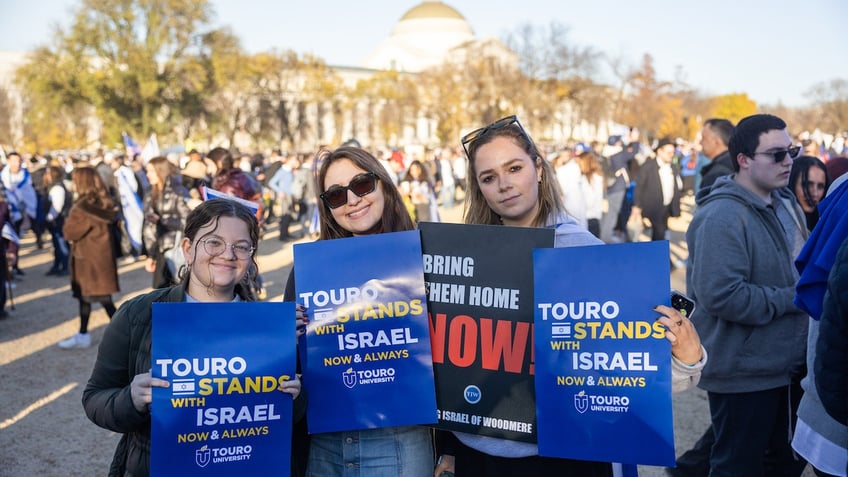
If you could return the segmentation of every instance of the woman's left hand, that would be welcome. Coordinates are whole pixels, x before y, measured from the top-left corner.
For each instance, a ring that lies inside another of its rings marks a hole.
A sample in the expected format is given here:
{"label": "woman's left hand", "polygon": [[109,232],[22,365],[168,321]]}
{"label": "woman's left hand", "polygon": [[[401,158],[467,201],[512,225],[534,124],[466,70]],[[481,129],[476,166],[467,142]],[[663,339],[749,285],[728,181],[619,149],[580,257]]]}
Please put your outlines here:
{"label": "woman's left hand", "polygon": [[296,399],[300,393],[301,389],[301,383],[299,375],[295,374],[294,378],[289,380],[282,383],[280,391],[288,393],[292,395],[292,399]]}
{"label": "woman's left hand", "polygon": [[306,333],[306,327],[309,322],[309,316],[308,309],[304,306],[300,304],[296,304],[296,336],[299,337]]}
{"label": "woman's left hand", "polygon": [[691,365],[698,363],[702,358],[700,338],[691,321],[676,310],[667,306],[660,305],[654,308],[654,310],[664,315],[656,319],[666,327],[666,331],[665,335],[671,344],[672,355],[684,364]]}

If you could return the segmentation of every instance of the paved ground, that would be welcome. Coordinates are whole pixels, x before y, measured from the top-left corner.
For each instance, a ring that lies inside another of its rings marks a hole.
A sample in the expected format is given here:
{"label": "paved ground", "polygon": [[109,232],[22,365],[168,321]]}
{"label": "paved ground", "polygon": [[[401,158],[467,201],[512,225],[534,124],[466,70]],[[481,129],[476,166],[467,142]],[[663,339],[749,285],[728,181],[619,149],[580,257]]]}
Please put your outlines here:
{"label": "paved ground", "polygon": [[[71,296],[67,278],[44,277],[52,259],[52,250],[36,250],[31,233],[24,241],[21,263],[26,274],[16,285],[14,292],[15,311],[10,310],[10,317],[0,321],[0,375],[3,385],[0,389],[0,476],[105,476],[118,436],[89,423],[82,410],[79,398],[96,356],[96,346],[108,321],[105,312],[97,306],[91,317],[92,348],[84,350],[62,350],[55,345],[78,330],[77,302]],[[695,390],[674,397],[675,444],[679,454],[690,447],[708,425],[707,403],[704,392]],[[259,245],[259,263],[271,300],[280,300],[291,263],[291,242],[280,243],[273,228]],[[149,289],[151,277],[139,262],[122,264],[119,269],[122,294],[115,297],[118,303]],[[681,237],[689,217],[687,213],[680,219],[672,221],[672,253],[685,260],[687,247]],[[684,269],[672,271],[672,286],[684,291]],[[666,475],[660,468],[642,467],[639,473],[644,477]],[[459,207],[444,212],[444,221],[460,221]]]}

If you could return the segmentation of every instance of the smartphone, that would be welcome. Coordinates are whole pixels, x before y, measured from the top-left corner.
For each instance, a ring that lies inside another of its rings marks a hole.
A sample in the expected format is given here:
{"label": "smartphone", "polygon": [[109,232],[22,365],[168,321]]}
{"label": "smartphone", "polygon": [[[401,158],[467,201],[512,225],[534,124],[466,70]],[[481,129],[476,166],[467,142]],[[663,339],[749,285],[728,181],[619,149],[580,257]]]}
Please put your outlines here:
{"label": "smartphone", "polygon": [[684,316],[690,319],[696,307],[695,301],[683,293],[677,290],[672,289],[671,294],[671,307],[677,310]]}

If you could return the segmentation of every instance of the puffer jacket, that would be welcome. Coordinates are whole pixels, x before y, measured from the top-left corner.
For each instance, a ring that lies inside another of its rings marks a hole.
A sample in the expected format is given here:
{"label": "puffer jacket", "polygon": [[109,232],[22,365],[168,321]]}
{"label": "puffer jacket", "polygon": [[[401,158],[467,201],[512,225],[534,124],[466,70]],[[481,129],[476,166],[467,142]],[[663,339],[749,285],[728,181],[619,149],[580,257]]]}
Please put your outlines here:
{"label": "puffer jacket", "polygon": [[[189,211],[186,201],[189,197],[188,190],[177,181],[169,180],[159,197],[155,201],[150,193],[146,195],[143,202],[143,208],[145,219],[143,226],[143,241],[147,251],[147,255],[151,258],[156,259],[162,254],[176,245],[176,237],[178,232],[183,230]],[[155,223],[146,219],[152,214],[159,215],[159,220]]]}
{"label": "puffer jacket", "polygon": [[108,476],[149,476],[150,431],[151,425],[149,412],[140,412],[134,407],[131,396],[130,384],[136,375],[148,372],[151,368],[152,316],[152,304],[156,302],[183,302],[185,292],[182,286],[155,290],[134,298],[121,306],[107,327],[100,345],[94,368],[84,391],[82,401],[86,414],[92,422],[103,428],[123,434],[115,452]]}
{"label": "puffer jacket", "polygon": [[814,365],[817,390],[821,401],[828,414],[841,424],[848,425],[848,240],[845,240],[840,248],[828,281],[828,291],[825,297]]}

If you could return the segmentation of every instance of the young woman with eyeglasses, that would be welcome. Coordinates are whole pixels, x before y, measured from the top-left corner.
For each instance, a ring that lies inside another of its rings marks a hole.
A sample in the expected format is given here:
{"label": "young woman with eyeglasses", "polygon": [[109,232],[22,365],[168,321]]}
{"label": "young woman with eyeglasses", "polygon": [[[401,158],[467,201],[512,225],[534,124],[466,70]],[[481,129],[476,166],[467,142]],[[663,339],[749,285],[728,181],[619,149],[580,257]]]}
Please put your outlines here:
{"label": "young woman with eyeglasses", "polygon": [[[319,193],[320,241],[365,235],[412,230],[415,226],[398,191],[384,168],[373,155],[358,147],[341,147],[329,152],[325,152],[315,159],[322,161],[317,178],[317,189]],[[427,476],[433,471],[434,455],[431,430],[427,427],[410,426],[315,434],[311,436],[306,476],[327,477],[352,475],[349,470],[354,467],[359,475],[383,477],[410,476]],[[290,274],[283,301],[295,301],[294,277]],[[299,306],[298,319],[300,328],[306,323],[306,311]]]}
{"label": "young woman with eyeglasses", "polygon": [[[515,116],[510,116],[472,132],[461,139],[468,161],[467,188],[464,223],[532,227],[550,227],[555,229],[555,247],[602,245],[601,241],[584,229],[565,213],[553,167],[542,157],[534,143]],[[528,475],[539,476],[613,476],[612,464],[541,457],[535,444],[525,443],[469,434],[439,432],[437,437],[440,457],[434,476],[446,471],[454,472],[460,477],[475,475],[498,476]],[[672,344],[673,364],[672,380],[674,391],[694,386],[706,359],[706,354],[690,321],[669,307],[659,306],[654,311],[665,315],[658,319],[668,328],[667,337]]]}
{"label": "young woman with eyeglasses", "polygon": [[[150,408],[153,387],[169,387],[168,381],[151,377],[151,305],[156,302],[229,302],[254,301],[252,282],[256,268],[255,254],[259,236],[258,220],[247,207],[227,199],[214,199],[202,203],[188,215],[183,238],[178,245],[185,255],[187,266],[182,270],[179,285],[155,290],[132,299],[121,306],[105,331],[94,367],[83,394],[83,403],[87,416],[98,426],[123,434],[115,453],[109,475],[124,475],[145,476],[149,474],[150,456]],[[300,381],[296,377],[281,389],[296,398],[300,392]],[[304,408],[295,404],[295,415],[304,412]]]}

